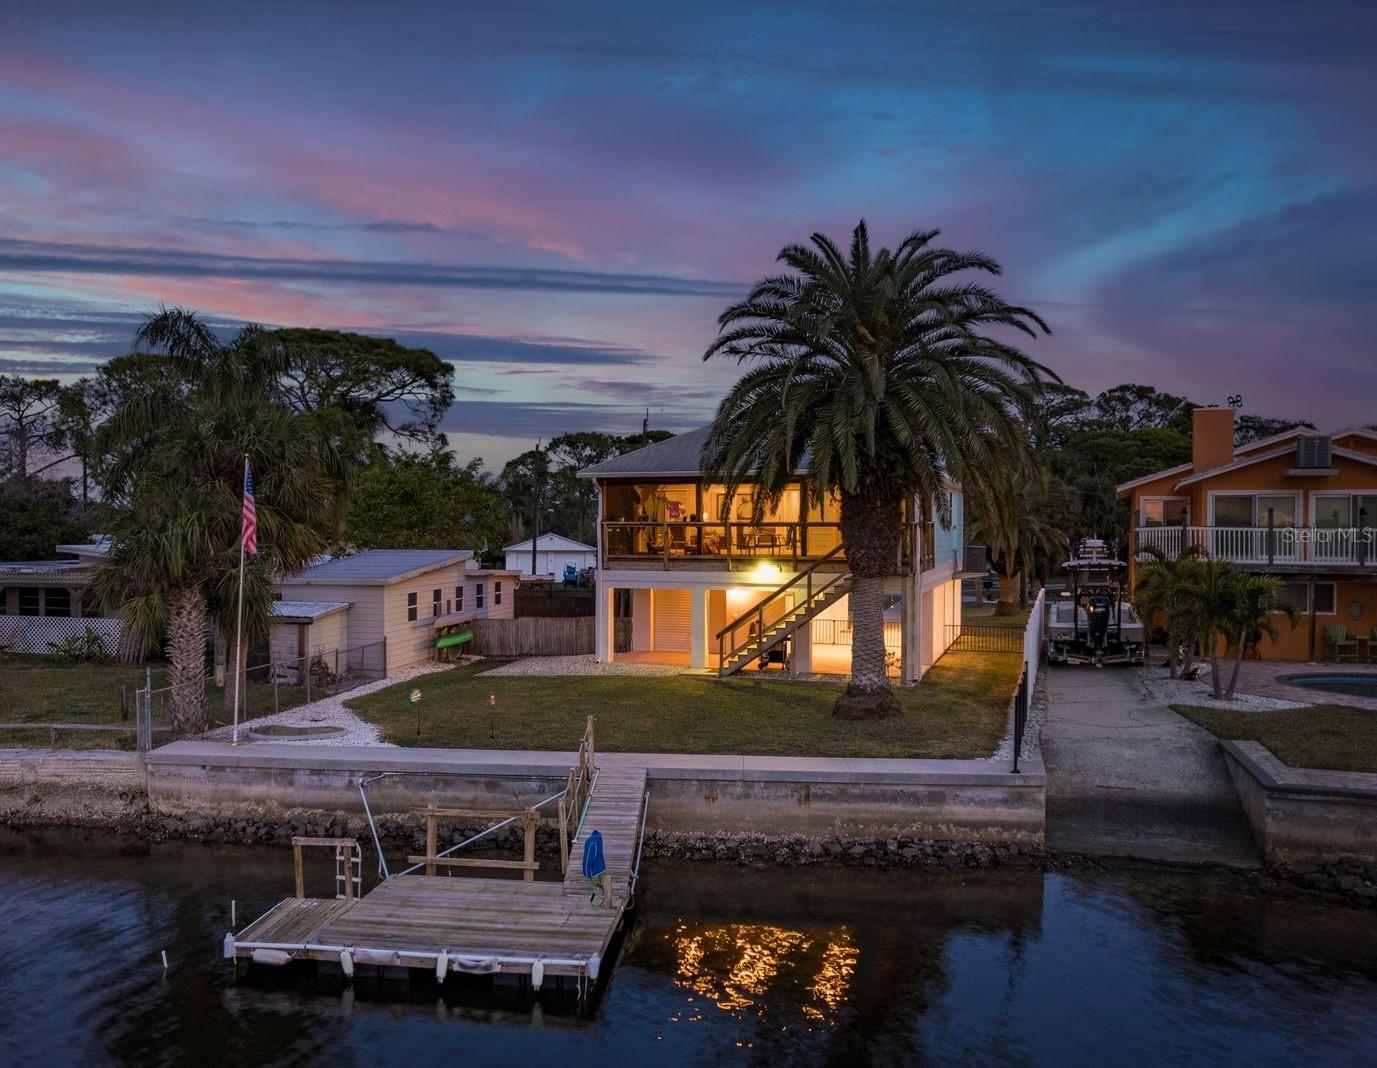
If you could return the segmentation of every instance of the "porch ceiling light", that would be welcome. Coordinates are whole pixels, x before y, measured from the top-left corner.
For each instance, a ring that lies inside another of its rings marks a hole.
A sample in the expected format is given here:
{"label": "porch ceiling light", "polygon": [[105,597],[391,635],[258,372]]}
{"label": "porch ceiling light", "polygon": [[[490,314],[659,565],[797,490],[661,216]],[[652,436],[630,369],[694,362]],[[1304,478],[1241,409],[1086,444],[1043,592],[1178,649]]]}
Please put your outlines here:
{"label": "porch ceiling light", "polygon": [[777,580],[783,572],[777,564],[763,561],[755,566],[752,573],[753,579],[758,582],[768,582]]}

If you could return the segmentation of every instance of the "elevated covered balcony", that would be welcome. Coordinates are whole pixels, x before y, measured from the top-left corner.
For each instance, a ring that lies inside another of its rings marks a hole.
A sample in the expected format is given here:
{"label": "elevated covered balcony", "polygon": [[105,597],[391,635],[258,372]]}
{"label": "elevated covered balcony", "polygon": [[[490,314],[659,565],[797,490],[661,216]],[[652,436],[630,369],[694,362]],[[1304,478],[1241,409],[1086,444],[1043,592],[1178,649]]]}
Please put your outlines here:
{"label": "elevated covered balcony", "polygon": [[[617,570],[743,570],[766,562],[794,572],[826,558],[822,566],[828,570],[846,571],[837,504],[834,500],[804,508],[802,486],[789,488],[775,507],[760,510],[748,489],[740,491],[729,502],[724,487],[698,482],[626,482],[605,482],[601,486],[601,568]],[[909,508],[908,531],[896,566],[901,574],[912,570],[915,554],[920,570],[933,567],[935,538],[932,524],[919,522]]]}

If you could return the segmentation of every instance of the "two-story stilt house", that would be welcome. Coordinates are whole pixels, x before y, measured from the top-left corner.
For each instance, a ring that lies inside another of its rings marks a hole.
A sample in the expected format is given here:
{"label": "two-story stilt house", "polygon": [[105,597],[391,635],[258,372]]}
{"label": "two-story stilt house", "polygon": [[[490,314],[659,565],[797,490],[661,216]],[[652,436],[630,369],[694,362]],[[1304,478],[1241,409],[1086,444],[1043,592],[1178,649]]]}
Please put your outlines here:
{"label": "two-story stilt house", "polygon": [[[740,488],[728,501],[726,488],[706,479],[700,457],[709,431],[705,427],[606,461],[579,473],[595,482],[598,491],[597,656],[600,661],[628,660],[716,670],[721,674],[778,665],[797,673],[849,673],[850,661],[849,574],[841,541],[836,502],[807,504],[802,477],[767,514],[758,514],[749,486]],[[951,527],[934,520],[933,502],[909,502],[905,542],[887,586],[886,644],[891,653],[891,674],[904,681],[916,681],[955,639],[961,620],[960,582],[964,565],[962,496],[959,487],[951,483]],[[615,619],[631,618],[630,651],[615,651]]]}
{"label": "two-story stilt house", "polygon": [[1192,461],[1119,485],[1118,498],[1128,500],[1133,520],[1132,582],[1150,546],[1174,559],[1185,546],[1198,546],[1211,557],[1230,561],[1243,570],[1274,575],[1286,583],[1284,598],[1303,618],[1294,629],[1282,625],[1279,640],[1260,639],[1260,656],[1274,659],[1315,660],[1328,654],[1326,637],[1340,628],[1353,638],[1348,653],[1354,659],[1377,645],[1377,438],[1377,431],[1355,426],[1323,436],[1301,427],[1236,447],[1234,411],[1228,408],[1201,408],[1193,412]]}

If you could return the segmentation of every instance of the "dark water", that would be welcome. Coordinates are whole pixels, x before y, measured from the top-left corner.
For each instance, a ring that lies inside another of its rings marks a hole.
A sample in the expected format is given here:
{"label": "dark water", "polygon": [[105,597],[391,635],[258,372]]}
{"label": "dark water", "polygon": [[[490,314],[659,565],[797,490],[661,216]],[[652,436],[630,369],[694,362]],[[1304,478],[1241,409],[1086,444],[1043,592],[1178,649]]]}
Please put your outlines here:
{"label": "dark water", "polygon": [[[1362,1064],[1377,1058],[1377,914],[1302,899],[1256,895],[1205,876],[1152,873],[988,874],[966,878],[903,873],[805,872],[657,865],[644,872],[642,910],[609,985],[591,1013],[547,990],[536,1009],[523,993],[479,980],[449,983],[356,981],[288,969],[236,980],[218,954],[233,896],[243,919],[291,892],[290,850],[144,843],[77,834],[0,832],[0,1064],[282,1064],[790,1064]],[[158,953],[166,947],[172,966],[164,975]]]}

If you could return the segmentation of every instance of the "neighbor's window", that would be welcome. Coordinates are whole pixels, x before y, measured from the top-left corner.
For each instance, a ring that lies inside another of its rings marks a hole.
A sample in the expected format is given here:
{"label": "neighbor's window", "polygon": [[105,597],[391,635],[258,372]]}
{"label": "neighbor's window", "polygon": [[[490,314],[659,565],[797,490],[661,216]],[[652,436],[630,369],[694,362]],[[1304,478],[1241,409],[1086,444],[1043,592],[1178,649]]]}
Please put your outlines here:
{"label": "neighbor's window", "polygon": [[416,621],[418,617],[418,593],[412,592],[407,594],[407,617],[408,621]]}
{"label": "neighbor's window", "polygon": [[494,606],[502,604],[502,583],[500,580],[496,580],[494,586]]}
{"label": "neighbor's window", "polygon": [[476,609],[483,609],[485,601],[485,587],[481,581],[475,585],[475,605]]}
{"label": "neighbor's window", "polygon": [[1254,499],[1252,495],[1222,495],[1214,497],[1213,508],[1213,525],[1217,527],[1252,527],[1254,523]]}
{"label": "neighbor's window", "polygon": [[464,586],[462,584],[455,586],[455,611],[459,612],[463,610],[464,592]]}
{"label": "neighbor's window", "polygon": [[[1181,524],[1183,508],[1188,509],[1188,500],[1180,498],[1144,498],[1141,503],[1141,526],[1148,527],[1177,526]],[[1189,515],[1187,510],[1187,521]]]}
{"label": "neighbor's window", "polygon": [[442,590],[438,588],[433,590],[432,607],[432,615],[437,618],[441,613]]}
{"label": "neighbor's window", "polygon": [[65,588],[49,588],[44,591],[44,615],[58,617],[69,617],[71,613],[71,602],[70,591]]}
{"label": "neighbor's window", "polygon": [[[1308,614],[1310,610],[1308,594],[1310,583],[1302,581],[1286,582],[1279,601],[1301,614]],[[1336,613],[1336,584],[1332,582],[1316,582],[1315,587],[1315,603],[1314,610],[1317,615],[1328,615]]]}
{"label": "neighbor's window", "polygon": [[18,614],[25,616],[39,616],[40,594],[39,588],[27,588],[21,587],[18,591]]}

